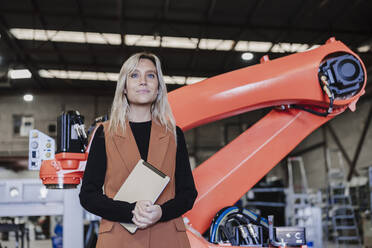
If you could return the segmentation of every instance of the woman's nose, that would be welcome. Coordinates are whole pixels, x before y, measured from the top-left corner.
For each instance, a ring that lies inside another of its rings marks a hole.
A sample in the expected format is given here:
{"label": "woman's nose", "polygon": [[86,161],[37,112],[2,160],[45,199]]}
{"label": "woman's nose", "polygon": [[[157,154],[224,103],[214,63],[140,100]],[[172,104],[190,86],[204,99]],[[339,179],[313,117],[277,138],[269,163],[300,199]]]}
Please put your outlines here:
{"label": "woman's nose", "polygon": [[144,76],[140,76],[139,80],[139,84],[142,85],[143,85],[147,84],[146,77]]}

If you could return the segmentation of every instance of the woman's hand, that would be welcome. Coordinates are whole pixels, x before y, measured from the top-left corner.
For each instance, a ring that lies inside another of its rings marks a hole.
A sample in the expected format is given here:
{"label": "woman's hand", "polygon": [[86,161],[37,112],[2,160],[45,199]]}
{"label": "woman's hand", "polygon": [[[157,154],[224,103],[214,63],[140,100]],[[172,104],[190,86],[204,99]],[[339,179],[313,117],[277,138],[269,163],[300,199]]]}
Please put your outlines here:
{"label": "woman's hand", "polygon": [[152,224],[153,224],[159,221],[162,215],[162,210],[160,206],[158,205],[152,205],[148,207],[149,212],[148,216],[149,218],[152,222]]}
{"label": "woman's hand", "polygon": [[156,223],[160,219],[162,215],[162,211],[160,206],[158,205],[154,205],[149,201],[138,201],[136,204],[135,209],[131,212],[133,213],[133,217],[132,219],[133,223],[137,225],[140,229],[144,229],[151,225]]}

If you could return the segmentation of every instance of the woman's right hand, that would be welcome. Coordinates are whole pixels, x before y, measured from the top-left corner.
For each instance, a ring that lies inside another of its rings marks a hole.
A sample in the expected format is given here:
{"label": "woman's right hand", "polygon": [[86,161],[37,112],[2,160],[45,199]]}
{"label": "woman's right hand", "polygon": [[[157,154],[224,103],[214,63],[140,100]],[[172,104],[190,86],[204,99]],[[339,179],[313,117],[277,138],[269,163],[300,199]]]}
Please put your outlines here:
{"label": "woman's right hand", "polygon": [[146,228],[151,225],[156,223],[161,217],[162,214],[160,206],[156,205],[154,205],[149,201],[138,201],[133,211],[132,210],[133,216],[132,220],[134,224],[136,224],[139,228],[143,229]]}
{"label": "woman's right hand", "polygon": [[153,224],[149,216],[150,211],[147,209],[152,205],[151,201],[143,200],[141,201],[137,201],[135,207],[133,211],[132,210],[133,216],[132,221],[138,228],[143,229],[147,228],[149,225]]}

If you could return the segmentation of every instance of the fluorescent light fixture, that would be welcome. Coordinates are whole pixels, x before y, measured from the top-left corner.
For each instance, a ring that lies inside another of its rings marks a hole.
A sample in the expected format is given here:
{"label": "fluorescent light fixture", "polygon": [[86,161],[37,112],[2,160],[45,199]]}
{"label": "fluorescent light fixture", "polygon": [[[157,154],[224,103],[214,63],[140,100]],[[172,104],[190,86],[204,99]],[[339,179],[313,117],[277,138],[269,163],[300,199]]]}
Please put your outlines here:
{"label": "fluorescent light fixture", "polygon": [[302,52],[307,50],[310,46],[307,44],[292,43],[291,47],[291,51],[294,52]]}
{"label": "fluorescent light fixture", "polygon": [[248,61],[253,59],[254,57],[253,53],[247,52],[246,52],[242,54],[241,57],[243,60]]}
{"label": "fluorescent light fixture", "polygon": [[171,37],[165,36],[161,38],[161,46],[163,47],[178,48],[191,49],[195,49],[197,46],[198,39],[196,38],[175,37]]}
{"label": "fluorescent light fixture", "polygon": [[369,45],[365,45],[361,46],[357,48],[358,52],[368,52],[369,51],[371,46]]}
{"label": "fluorescent light fixture", "polygon": [[198,39],[193,38],[175,37],[167,37],[169,36],[162,37],[158,36],[138,35],[133,35],[127,34],[129,35],[125,35],[125,44],[128,46],[135,46],[156,47],[160,47],[158,46],[164,47],[177,48],[194,49],[196,48]]}
{"label": "fluorescent light fixture", "polygon": [[[279,53],[283,53],[287,52],[291,53],[298,52],[302,52],[308,50],[310,46],[308,44],[290,43],[280,43],[276,44],[272,47],[271,52]],[[314,46],[311,48],[315,48]]]}
{"label": "fluorescent light fixture", "polygon": [[204,80],[208,78],[202,77],[187,77],[186,82],[187,85],[194,84]]}
{"label": "fluorescent light fixture", "polygon": [[[70,31],[54,30],[28,29],[15,28],[9,30],[17,39],[24,40],[32,40],[60,42],[85,43],[119,45],[121,44],[121,35],[113,33],[82,32]],[[211,39],[201,39],[190,37],[181,37],[141,35],[125,34],[124,39],[125,45],[130,46],[157,47],[181,48],[186,49],[193,49],[198,48],[202,50],[214,50],[229,51],[233,46],[234,42],[233,40]],[[258,52],[267,53],[272,47],[271,52],[277,52],[281,53],[288,52],[299,52],[309,50],[310,44],[290,43],[282,43],[274,44],[270,42],[258,41],[237,41],[234,50],[244,52]]]}
{"label": "fluorescent light fixture", "polygon": [[33,95],[29,94],[25,94],[23,97],[24,101],[28,102],[33,101]]}
{"label": "fluorescent light fixture", "polygon": [[[78,80],[87,80],[112,81],[116,82],[118,78],[119,74],[117,73],[100,72],[84,71],[79,71],[51,70],[47,70],[43,69],[39,71],[40,77],[47,78],[69,79]],[[195,77],[175,76],[170,76],[164,75],[163,77],[166,84],[177,84],[182,85],[187,84],[191,84],[207,79],[203,77]]]}
{"label": "fluorescent light fixture", "polygon": [[317,48],[321,45],[318,44],[314,44],[316,45],[313,45],[309,48],[305,51],[307,51]]}
{"label": "fluorescent light fixture", "polygon": [[184,85],[185,83],[186,77],[180,76],[166,76],[164,75],[163,77],[166,84],[177,84]]}
{"label": "fluorescent light fixture", "polygon": [[106,33],[81,32],[72,31],[52,30],[30,29],[20,29],[16,28],[14,29],[10,29],[10,31],[17,39],[28,40],[33,40],[46,41],[48,40],[56,42],[64,42],[81,43],[104,44],[121,45],[121,38],[120,34]]}
{"label": "fluorescent light fixture", "polygon": [[13,70],[9,70],[8,75],[11,79],[22,79],[31,78],[32,76],[31,72],[27,69],[11,69]]}
{"label": "fluorescent light fixture", "polygon": [[262,52],[264,53],[269,51],[272,46],[272,43],[270,42],[252,41],[238,41],[235,47],[235,50],[238,51],[260,52]]}
{"label": "fluorescent light fixture", "polygon": [[42,69],[44,70],[39,70],[39,74],[41,77],[48,78],[70,79],[87,80],[112,81],[117,81],[119,73],[100,72],[82,71],[76,71],[54,70],[46,70]]}
{"label": "fluorescent light fixture", "polygon": [[213,39],[200,39],[199,45],[199,49],[210,50],[216,50],[227,51],[231,49],[234,41],[232,40]]}
{"label": "fluorescent light fixture", "polygon": [[125,34],[125,45],[130,46],[136,46],[155,47],[159,47],[160,45],[160,37],[158,36],[139,35],[131,35],[127,34],[126,36]]}

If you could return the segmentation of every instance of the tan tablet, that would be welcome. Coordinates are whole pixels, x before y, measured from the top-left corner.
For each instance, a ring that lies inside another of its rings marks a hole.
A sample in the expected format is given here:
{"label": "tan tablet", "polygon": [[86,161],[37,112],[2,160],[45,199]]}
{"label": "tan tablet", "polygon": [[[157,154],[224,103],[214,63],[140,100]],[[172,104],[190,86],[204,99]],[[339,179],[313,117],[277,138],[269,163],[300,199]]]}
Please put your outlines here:
{"label": "tan tablet", "polygon": [[[154,203],[158,198],[169,182],[170,178],[162,172],[152,165],[145,161],[141,159],[137,164],[123,184],[115,196],[113,200],[118,200],[125,201],[131,203],[141,200],[148,200]],[[137,230],[137,226],[135,224],[119,223],[124,227],[132,234]]]}

